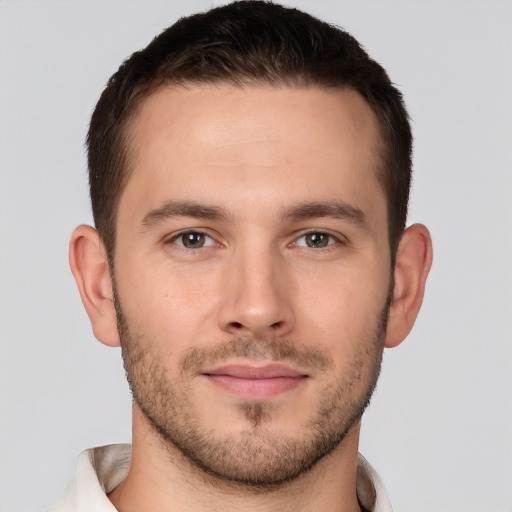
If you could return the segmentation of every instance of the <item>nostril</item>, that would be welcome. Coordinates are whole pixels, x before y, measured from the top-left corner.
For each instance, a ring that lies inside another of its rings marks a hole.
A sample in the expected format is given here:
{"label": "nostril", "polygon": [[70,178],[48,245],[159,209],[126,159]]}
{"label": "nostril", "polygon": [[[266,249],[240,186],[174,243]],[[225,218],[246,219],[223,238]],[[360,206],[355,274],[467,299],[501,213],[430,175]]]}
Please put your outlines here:
{"label": "nostril", "polygon": [[283,322],[279,321],[277,322],[276,322],[272,324],[271,323],[271,327],[275,329],[281,327],[282,323]]}
{"label": "nostril", "polygon": [[243,325],[241,323],[237,322],[233,322],[232,325],[237,329],[239,329],[243,327]]}

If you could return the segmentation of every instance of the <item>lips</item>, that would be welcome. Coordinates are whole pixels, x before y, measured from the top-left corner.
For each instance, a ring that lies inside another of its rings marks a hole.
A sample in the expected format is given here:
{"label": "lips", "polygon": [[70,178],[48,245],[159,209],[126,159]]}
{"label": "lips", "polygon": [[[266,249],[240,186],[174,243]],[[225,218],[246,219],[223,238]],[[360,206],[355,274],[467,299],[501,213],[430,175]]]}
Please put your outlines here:
{"label": "lips", "polygon": [[240,398],[247,400],[257,400],[268,399],[291,390],[302,384],[308,377],[308,375],[288,366],[279,364],[271,364],[260,367],[256,366],[231,364],[219,367],[207,371],[202,374],[210,383]]}

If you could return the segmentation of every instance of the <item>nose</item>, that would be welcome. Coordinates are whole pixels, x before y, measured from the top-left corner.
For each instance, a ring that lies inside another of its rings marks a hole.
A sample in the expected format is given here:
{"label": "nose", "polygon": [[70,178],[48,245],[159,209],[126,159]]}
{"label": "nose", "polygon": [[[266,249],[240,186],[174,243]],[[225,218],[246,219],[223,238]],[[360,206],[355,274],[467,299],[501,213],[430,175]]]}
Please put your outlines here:
{"label": "nose", "polygon": [[273,254],[269,251],[261,251],[256,254],[250,251],[233,257],[226,270],[222,299],[218,315],[219,327],[224,331],[234,335],[261,339],[279,336],[284,336],[290,333],[294,328],[295,318],[291,300],[293,289],[290,277],[287,272],[286,264],[277,254]]}

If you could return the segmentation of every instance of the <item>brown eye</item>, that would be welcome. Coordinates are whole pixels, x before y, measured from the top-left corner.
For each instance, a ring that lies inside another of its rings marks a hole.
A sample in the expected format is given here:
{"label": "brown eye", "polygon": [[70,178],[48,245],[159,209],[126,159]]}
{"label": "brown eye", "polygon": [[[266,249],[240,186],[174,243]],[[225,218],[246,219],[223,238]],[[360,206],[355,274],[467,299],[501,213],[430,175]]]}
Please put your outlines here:
{"label": "brown eye", "polygon": [[181,241],[183,246],[187,248],[201,248],[205,245],[205,241],[206,237],[203,233],[195,232],[187,232],[182,234],[179,238]]}
{"label": "brown eye", "polygon": [[317,232],[313,232],[308,234],[304,236],[305,240],[307,246],[311,248],[322,248],[328,246],[330,241],[331,236],[329,234]]}

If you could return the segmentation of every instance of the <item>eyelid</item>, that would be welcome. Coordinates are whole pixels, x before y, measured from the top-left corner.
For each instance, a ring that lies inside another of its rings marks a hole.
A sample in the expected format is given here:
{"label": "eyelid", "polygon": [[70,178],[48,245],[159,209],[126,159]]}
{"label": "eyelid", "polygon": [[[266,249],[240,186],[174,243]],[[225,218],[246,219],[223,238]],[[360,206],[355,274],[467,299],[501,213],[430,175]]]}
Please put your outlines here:
{"label": "eyelid", "polygon": [[[200,248],[193,249],[189,248],[182,244],[176,242],[180,237],[188,233],[197,233],[202,235],[211,240],[212,243],[199,248],[218,246],[224,245],[216,239],[219,239],[211,233],[209,229],[201,228],[186,228],[166,236],[163,240],[164,244],[173,244],[183,249],[196,251]],[[322,249],[326,249],[338,243],[343,244],[348,244],[348,241],[345,236],[338,232],[334,232],[328,229],[316,228],[311,228],[307,229],[301,230],[293,235],[293,240],[287,245],[290,247],[294,247],[292,246],[310,248],[306,244],[298,246],[297,241],[310,234],[324,234],[330,237],[334,242],[329,244]],[[321,249],[323,248],[315,248],[315,250]]]}
{"label": "eyelid", "polygon": [[[294,240],[288,245],[291,247],[301,247],[310,248],[316,250],[322,249],[326,249],[331,247],[337,243],[343,244],[347,244],[348,240],[341,234],[337,232],[334,232],[328,229],[316,228],[311,228],[309,229],[301,230],[294,236]],[[329,243],[326,247],[322,248],[316,248],[308,247],[306,244],[302,245],[298,245],[297,241],[311,234],[324,234],[328,236],[335,241],[333,243]]]}
{"label": "eyelid", "polygon": [[[164,244],[173,244],[180,248],[187,250],[196,251],[206,247],[219,246],[223,245],[217,241],[207,229],[201,228],[187,228],[171,234],[167,236],[163,239]],[[197,248],[189,248],[182,244],[177,242],[182,236],[189,233],[196,233],[204,236],[212,242]]]}

